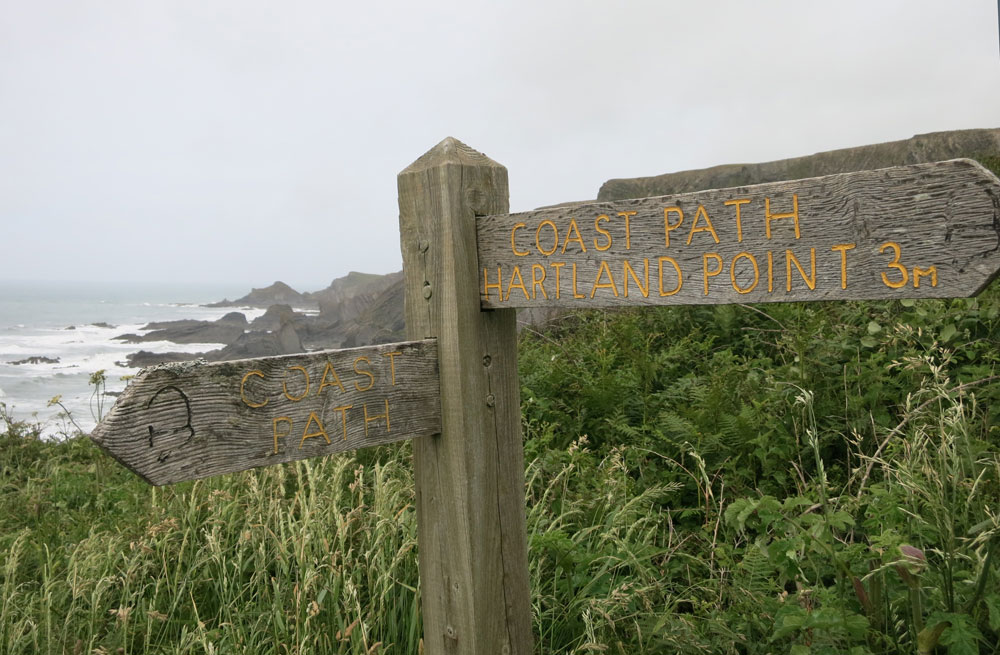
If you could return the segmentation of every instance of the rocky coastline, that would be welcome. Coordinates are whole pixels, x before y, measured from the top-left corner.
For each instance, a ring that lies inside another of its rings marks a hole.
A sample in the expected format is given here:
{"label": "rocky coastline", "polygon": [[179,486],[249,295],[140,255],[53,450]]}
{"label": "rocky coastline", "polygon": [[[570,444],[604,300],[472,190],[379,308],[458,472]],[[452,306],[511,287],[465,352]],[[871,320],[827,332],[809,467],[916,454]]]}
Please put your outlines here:
{"label": "rocky coastline", "polygon": [[247,307],[264,308],[266,313],[249,322],[243,312],[233,311],[214,321],[186,320],[155,322],[146,325],[138,332],[118,335],[115,340],[132,344],[166,341],[179,344],[220,343],[225,347],[198,353],[176,352],[155,353],[142,349],[128,355],[123,365],[134,369],[163,363],[195,360],[224,361],[390,342],[404,339],[403,278],[401,272],[383,275],[352,272],[319,291],[301,293],[279,281],[232,301],[226,299],[206,306],[213,307]]}

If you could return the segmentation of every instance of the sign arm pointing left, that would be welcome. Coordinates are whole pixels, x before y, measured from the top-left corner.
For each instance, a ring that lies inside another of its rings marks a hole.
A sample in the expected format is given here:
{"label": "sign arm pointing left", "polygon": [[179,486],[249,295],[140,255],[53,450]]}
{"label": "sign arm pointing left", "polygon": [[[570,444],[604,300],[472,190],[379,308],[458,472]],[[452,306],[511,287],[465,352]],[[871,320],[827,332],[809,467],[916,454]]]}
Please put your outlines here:
{"label": "sign arm pointing left", "polygon": [[440,433],[441,423],[436,340],[431,339],[358,348],[214,363],[194,362],[161,365],[143,369],[127,387],[103,421],[94,429],[90,438],[111,456],[151,484],[162,485]]}

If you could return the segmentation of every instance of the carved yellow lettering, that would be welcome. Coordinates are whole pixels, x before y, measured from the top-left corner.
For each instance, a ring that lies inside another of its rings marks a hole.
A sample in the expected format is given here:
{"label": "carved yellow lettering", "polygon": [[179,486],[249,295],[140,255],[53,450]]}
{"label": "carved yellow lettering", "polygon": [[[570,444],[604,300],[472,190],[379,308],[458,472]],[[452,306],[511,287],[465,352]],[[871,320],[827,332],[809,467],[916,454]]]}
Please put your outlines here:
{"label": "carved yellow lettering", "polygon": [[286,369],[289,371],[300,371],[304,378],[305,382],[305,389],[300,396],[292,396],[287,389],[287,372],[285,378],[282,382],[282,386],[285,397],[292,402],[296,402],[300,401],[308,395],[310,384],[309,374],[305,368],[300,366],[291,366]]}
{"label": "carved yellow lettering", "polygon": [[[600,288],[604,289],[609,288],[613,290],[615,297],[619,297],[619,294],[609,267],[605,260],[601,260],[597,274],[590,294],[590,298],[594,298],[597,289]],[[601,282],[602,275],[606,274],[609,281],[605,283]]]}
{"label": "carved yellow lettering", "polygon": [[773,292],[773,253],[769,250],[767,253],[768,286],[768,293]]}
{"label": "carved yellow lettering", "polygon": [[849,244],[838,244],[831,247],[832,250],[840,252],[841,266],[841,289],[847,289],[847,251],[855,248],[857,244],[851,243]]}
{"label": "carved yellow lettering", "polygon": [[811,274],[807,276],[801,264],[792,251],[786,249],[785,253],[786,257],[786,291],[790,292],[792,287],[792,276],[791,269],[794,264],[803,280],[810,290],[814,290],[816,282],[816,267],[815,248],[810,248]]}
{"label": "carved yellow lettering", "polygon": [[599,245],[596,236],[593,240],[594,248],[599,251],[605,251],[611,248],[613,241],[611,233],[600,225],[601,220],[608,222],[610,221],[610,217],[604,213],[596,217],[594,223],[595,230],[606,238],[607,242],[603,246]]}
{"label": "carved yellow lettering", "polygon": [[[658,260],[659,295],[662,297],[671,296],[679,292],[682,287],[683,278],[681,270],[678,263],[674,258],[666,256],[660,256]],[[677,284],[671,291],[664,291],[663,276],[664,262],[669,262],[673,267],[676,273],[677,279]]]}
{"label": "carved yellow lettering", "polygon": [[751,202],[751,198],[746,198],[744,199],[736,199],[725,201],[723,204],[727,206],[731,206],[735,207],[735,217],[737,232],[738,242],[742,242],[741,209],[742,205]]}
{"label": "carved yellow lettering", "polygon": [[337,411],[341,412],[342,423],[343,439],[345,442],[347,439],[347,425],[346,416],[347,410],[353,408],[353,405],[348,405],[346,406],[340,406],[333,408],[333,411]]}
{"label": "carved yellow lettering", "polygon": [[488,272],[486,268],[483,269],[484,275],[484,295],[488,301],[490,289],[496,289],[498,293],[498,301],[503,301],[502,276],[500,266],[497,267],[498,281],[494,284],[490,284],[488,281]]}
{"label": "carved yellow lettering", "polygon": [[367,386],[362,387],[356,380],[354,384],[355,388],[359,391],[366,391],[372,388],[374,384],[374,376],[367,368],[359,370],[359,363],[363,362],[370,367],[370,360],[365,356],[359,356],[354,362],[353,369],[355,373],[361,376],[365,376],[369,378]]}
{"label": "carved yellow lettering", "polygon": [[521,229],[526,227],[526,223],[518,223],[514,225],[511,231],[511,237],[510,237],[512,252],[517,256],[525,256],[530,253],[527,251],[521,251],[517,250],[515,242],[517,229]]}
{"label": "carved yellow lettering", "polygon": [[[750,252],[741,252],[732,259],[730,271],[732,287],[740,294],[747,294],[754,290],[759,282],[759,270],[756,258]],[[742,259],[746,259],[751,263],[753,272],[753,281],[749,286],[743,287],[738,283],[736,276],[736,269],[737,263]]]}
{"label": "carved yellow lettering", "polygon": [[[724,267],[722,257],[716,253],[711,252],[703,254],[704,295],[709,295],[709,278],[718,275],[722,272]],[[708,262],[710,258],[715,260],[717,264],[717,268],[713,271],[709,271]]]}
{"label": "carved yellow lettering", "polygon": [[628,260],[624,260],[623,268],[624,288],[624,295],[627,299],[629,292],[629,276],[634,281],[643,297],[648,297],[649,285],[649,274],[648,259],[643,259],[645,286],[642,282]]}
{"label": "carved yellow lettering", "polygon": [[395,386],[395,375],[394,358],[403,354],[399,351],[394,351],[396,352],[383,353],[383,357],[388,357],[390,361],[391,382],[391,386]]}
{"label": "carved yellow lettering", "polygon": [[[670,248],[670,232],[678,228],[682,225],[684,218],[683,210],[676,206],[664,208],[665,247]],[[676,224],[671,224],[669,218],[671,213],[675,213],[679,216]]]}
{"label": "carved yellow lettering", "polygon": [[[293,421],[290,417],[284,416],[277,417],[272,420],[273,442],[274,440],[273,454],[279,454],[278,439],[281,438],[285,438],[291,434],[293,427]],[[288,423],[288,431],[282,434],[279,434],[278,425],[283,422]]]}
{"label": "carved yellow lettering", "polygon": [[794,223],[795,238],[800,239],[798,207],[798,201],[797,194],[793,194],[793,208],[792,212],[786,213],[771,213],[771,199],[765,196],[765,218],[766,238],[771,240],[771,221],[781,219],[792,218]]}
{"label": "carved yellow lettering", "polygon": [[555,298],[558,299],[561,297],[561,289],[560,270],[565,264],[565,262],[554,262],[549,265],[555,269],[555,288],[556,286]]}
{"label": "carved yellow lettering", "polygon": [[617,215],[625,218],[625,222],[626,242],[626,250],[630,250],[630,218],[636,215],[638,211],[626,211],[622,212],[618,212]]}
{"label": "carved yellow lettering", "polygon": [[[575,218],[571,218],[570,222],[561,251],[562,253],[566,253],[567,246],[572,241],[578,243],[582,252],[586,252],[587,250],[575,220]],[[570,236],[575,233],[576,237]]]}
{"label": "carved yellow lettering", "polygon": [[[346,391],[331,363],[327,360],[323,373],[320,386],[316,396],[321,395],[326,386],[335,386],[339,388],[341,392],[346,392]],[[327,380],[328,377],[332,377],[330,381]]]}
{"label": "carved yellow lettering", "polygon": [[250,408],[257,408],[264,407],[268,402],[266,397],[262,403],[254,403],[248,399],[245,393],[245,386],[248,379],[252,376],[263,378],[265,377],[262,371],[256,370],[252,370],[245,374],[241,380],[240,389],[241,400]]}
{"label": "carved yellow lettering", "polygon": [[[541,222],[536,230],[536,246],[539,252],[547,256],[551,255],[557,251],[559,239],[558,229],[553,221],[546,219]],[[553,242],[550,250],[546,250],[542,247],[540,234],[544,226],[548,226],[551,228],[553,235]]]}
{"label": "carved yellow lettering", "polygon": [[[530,300],[527,289],[525,286],[519,267],[515,265],[513,268],[504,300],[509,300],[512,289],[519,288],[524,295],[526,300]],[[516,278],[517,282],[515,285],[515,279]]]}
{"label": "carved yellow lettering", "polygon": [[913,271],[914,288],[920,288],[920,278],[923,276],[931,276],[931,283],[932,287],[936,287],[938,282],[937,267],[933,265],[926,269],[914,266]]}
{"label": "carved yellow lettering", "polygon": [[[546,274],[544,266],[537,264],[532,264],[532,299],[536,299],[536,288],[540,289],[542,294],[543,298],[548,299],[543,283],[546,277]],[[536,275],[537,271],[541,273],[541,277],[539,279]]]}
{"label": "carved yellow lettering", "polygon": [[583,294],[578,294],[577,283],[577,265],[574,261],[572,264],[572,286],[573,298],[577,299],[586,298]]}
{"label": "carved yellow lettering", "polygon": [[[719,240],[709,216],[703,205],[699,205],[687,240],[686,245],[690,245],[694,234],[698,232],[709,232],[717,245]],[[704,217],[706,225],[702,227],[697,226],[701,217]]]}
{"label": "carved yellow lettering", "polygon": [[886,267],[900,270],[901,278],[898,282],[891,282],[885,272],[881,272],[881,279],[886,286],[895,289],[901,288],[905,286],[909,279],[909,274],[907,268],[900,263],[901,249],[898,243],[894,242],[887,242],[880,245],[879,252],[881,255],[887,249],[891,249],[894,255],[892,260]]}
{"label": "carved yellow lettering", "polygon": [[[303,447],[306,440],[313,437],[323,436],[327,444],[332,443],[320,419],[315,412],[310,412],[306,425],[303,431],[303,435],[300,444],[300,449]],[[314,422],[318,429],[309,433],[309,428]]]}
{"label": "carved yellow lettering", "polygon": [[380,415],[369,416],[367,408],[367,404],[363,404],[364,412],[365,430],[366,438],[368,435],[368,424],[382,418],[385,418],[386,428],[386,432],[391,432],[390,428],[389,409],[389,404],[387,399],[384,400],[385,406],[385,413]]}

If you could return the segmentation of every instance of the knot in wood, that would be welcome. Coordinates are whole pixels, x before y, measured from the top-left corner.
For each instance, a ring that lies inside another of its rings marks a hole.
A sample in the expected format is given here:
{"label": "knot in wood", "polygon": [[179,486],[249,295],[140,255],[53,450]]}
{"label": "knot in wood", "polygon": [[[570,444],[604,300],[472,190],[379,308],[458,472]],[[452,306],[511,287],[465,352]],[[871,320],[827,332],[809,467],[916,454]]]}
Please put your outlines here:
{"label": "knot in wood", "polygon": [[489,213],[488,208],[488,200],[486,194],[480,189],[472,188],[465,191],[466,201],[475,215],[485,215]]}

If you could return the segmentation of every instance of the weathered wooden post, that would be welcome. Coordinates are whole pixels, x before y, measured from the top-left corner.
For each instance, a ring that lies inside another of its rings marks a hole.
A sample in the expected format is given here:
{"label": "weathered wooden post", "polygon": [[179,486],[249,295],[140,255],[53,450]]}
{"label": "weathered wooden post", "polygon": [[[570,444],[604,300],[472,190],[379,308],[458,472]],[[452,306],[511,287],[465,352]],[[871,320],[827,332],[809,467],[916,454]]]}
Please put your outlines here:
{"label": "weathered wooden post", "polygon": [[453,138],[447,138],[398,174],[401,240],[405,277],[405,310],[408,336],[438,339],[442,421],[442,434],[413,441],[419,541],[419,560],[425,648],[427,653],[529,653],[532,648],[524,499],[524,478],[517,371],[515,313],[511,308],[481,312],[475,217],[509,211],[507,169]]}

